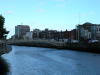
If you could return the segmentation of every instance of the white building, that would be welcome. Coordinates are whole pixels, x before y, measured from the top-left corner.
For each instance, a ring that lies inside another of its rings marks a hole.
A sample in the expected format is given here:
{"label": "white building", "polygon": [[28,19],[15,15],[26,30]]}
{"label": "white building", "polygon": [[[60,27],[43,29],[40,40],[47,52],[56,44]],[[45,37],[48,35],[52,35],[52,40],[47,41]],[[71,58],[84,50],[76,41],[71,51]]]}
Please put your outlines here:
{"label": "white building", "polygon": [[82,25],[78,25],[77,27],[78,33],[78,39],[80,39],[82,37],[85,39],[98,40],[100,40],[100,24],[96,24],[86,23]]}
{"label": "white building", "polygon": [[33,32],[31,31],[32,32],[27,32],[24,36],[24,40],[32,40],[33,38]]}
{"label": "white building", "polygon": [[80,32],[80,36],[84,38],[85,39],[91,39],[91,32],[89,32],[89,31],[84,29],[83,27]]}

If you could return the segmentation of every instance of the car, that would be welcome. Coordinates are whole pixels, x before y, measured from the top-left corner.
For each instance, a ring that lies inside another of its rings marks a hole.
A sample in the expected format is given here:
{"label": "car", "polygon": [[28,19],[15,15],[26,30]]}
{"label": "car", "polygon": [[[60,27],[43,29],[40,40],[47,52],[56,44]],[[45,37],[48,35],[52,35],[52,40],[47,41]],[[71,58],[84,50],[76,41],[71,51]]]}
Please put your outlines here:
{"label": "car", "polygon": [[99,42],[99,40],[89,40],[89,43],[92,43]]}

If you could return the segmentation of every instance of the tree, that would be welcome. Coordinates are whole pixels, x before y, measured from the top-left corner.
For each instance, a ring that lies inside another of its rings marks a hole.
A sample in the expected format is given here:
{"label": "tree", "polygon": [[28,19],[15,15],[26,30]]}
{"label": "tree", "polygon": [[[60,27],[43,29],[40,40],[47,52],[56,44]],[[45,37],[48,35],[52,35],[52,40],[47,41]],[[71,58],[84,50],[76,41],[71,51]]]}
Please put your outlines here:
{"label": "tree", "polygon": [[0,16],[0,39],[2,39],[6,38],[6,34],[10,33],[8,32],[10,31],[7,31],[4,27],[5,19],[1,14]]}

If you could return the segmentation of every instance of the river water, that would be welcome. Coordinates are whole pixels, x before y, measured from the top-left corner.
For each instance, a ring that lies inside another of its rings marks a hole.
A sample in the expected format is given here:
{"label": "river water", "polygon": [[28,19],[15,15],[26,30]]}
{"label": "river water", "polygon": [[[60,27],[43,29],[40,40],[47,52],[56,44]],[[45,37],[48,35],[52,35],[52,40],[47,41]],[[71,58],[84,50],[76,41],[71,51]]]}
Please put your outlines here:
{"label": "river water", "polygon": [[89,53],[81,52],[66,50],[61,50],[46,48],[31,47],[17,46],[12,46],[12,51],[10,53],[6,54],[3,55],[3,56],[7,61],[10,65],[10,67],[11,75],[100,75],[100,55],[98,54]]}

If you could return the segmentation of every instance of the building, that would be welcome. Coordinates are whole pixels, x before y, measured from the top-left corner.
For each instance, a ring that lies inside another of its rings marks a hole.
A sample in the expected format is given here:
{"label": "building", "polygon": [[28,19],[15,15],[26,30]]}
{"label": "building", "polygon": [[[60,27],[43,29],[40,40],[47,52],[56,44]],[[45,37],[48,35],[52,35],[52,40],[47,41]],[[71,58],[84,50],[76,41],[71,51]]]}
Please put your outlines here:
{"label": "building", "polygon": [[24,40],[32,40],[33,38],[33,31],[29,32],[25,32],[27,33],[23,36],[24,38]]}
{"label": "building", "polygon": [[15,40],[16,39],[14,34],[13,36],[11,36],[10,40]]}
{"label": "building", "polygon": [[28,32],[30,32],[30,27],[27,25],[19,25],[15,26],[15,35],[16,39],[22,39],[24,35]]}
{"label": "building", "polygon": [[91,32],[83,28],[81,28],[80,34],[81,32],[80,36],[84,38],[82,39],[91,39]]}
{"label": "building", "polygon": [[56,39],[57,38],[56,33],[57,35],[57,31],[56,30],[52,30],[46,29],[42,31],[41,30],[39,37],[42,39]]}
{"label": "building", "polygon": [[96,24],[88,23],[89,22],[85,23],[82,25],[78,25],[77,28],[78,33],[77,31],[78,35],[78,40],[80,40],[82,38],[88,40],[86,39],[96,40],[100,40],[100,24]]}
{"label": "building", "polygon": [[76,40],[77,33],[76,29],[72,29],[74,30],[68,31],[67,30],[63,32],[63,36],[64,35],[63,37],[66,39],[69,39]]}
{"label": "building", "polygon": [[32,34],[33,38],[34,39],[38,39],[40,35],[40,32],[42,32],[38,29],[34,29],[33,32],[33,36]]}

